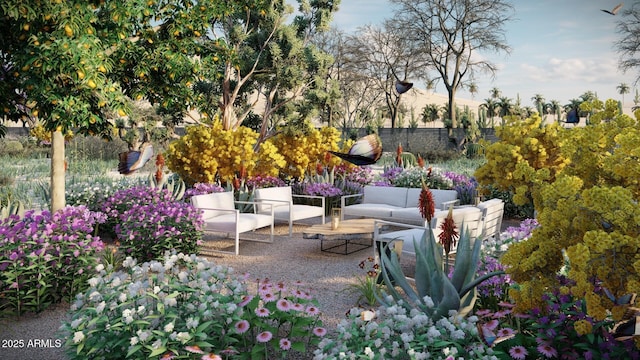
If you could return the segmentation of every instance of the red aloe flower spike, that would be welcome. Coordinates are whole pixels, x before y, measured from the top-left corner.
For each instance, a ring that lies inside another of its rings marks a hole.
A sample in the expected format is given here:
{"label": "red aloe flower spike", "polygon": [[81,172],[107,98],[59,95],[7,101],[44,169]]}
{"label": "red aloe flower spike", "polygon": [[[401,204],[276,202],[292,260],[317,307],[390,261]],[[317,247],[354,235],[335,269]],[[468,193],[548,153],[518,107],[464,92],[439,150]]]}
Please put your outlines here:
{"label": "red aloe flower spike", "polygon": [[444,247],[445,253],[447,257],[451,250],[452,246],[456,246],[456,239],[460,236],[456,230],[456,226],[453,219],[452,212],[453,208],[450,206],[448,214],[441,226],[442,231],[439,235],[439,240],[440,244]]}
{"label": "red aloe flower spike", "polygon": [[432,172],[432,167],[429,167],[428,170],[427,177],[430,177]]}
{"label": "red aloe flower spike", "polygon": [[239,178],[242,179],[246,179],[247,173],[246,167],[243,164],[240,169]]}
{"label": "red aloe flower spike", "polygon": [[323,174],[324,170],[323,165],[321,163],[317,163],[316,166],[316,173],[319,175]]}
{"label": "red aloe flower spike", "polygon": [[324,156],[324,164],[327,164],[328,165],[331,159],[331,153],[327,152],[326,152]]}
{"label": "red aloe flower spike", "polygon": [[419,167],[424,168],[425,166],[425,162],[421,155],[419,154],[418,153],[417,159],[417,163]]}
{"label": "red aloe flower spike", "polygon": [[431,222],[435,211],[435,205],[433,195],[429,188],[426,185],[424,181],[422,181],[422,188],[420,193],[419,200],[418,204],[421,215],[427,222]]}
{"label": "red aloe flower spike", "polygon": [[401,144],[402,143],[399,143],[396,152],[396,161],[399,166],[403,165],[402,164],[402,158],[401,156],[403,152],[403,148]]}
{"label": "red aloe flower spike", "polygon": [[155,175],[156,182],[160,182],[162,180],[163,176],[163,168],[165,164],[165,162],[164,157],[160,154],[159,153],[156,157],[156,163],[155,161],[156,166],[156,170]]}
{"label": "red aloe flower spike", "polygon": [[234,188],[236,191],[239,190],[241,183],[240,179],[236,178],[234,178],[232,184]]}

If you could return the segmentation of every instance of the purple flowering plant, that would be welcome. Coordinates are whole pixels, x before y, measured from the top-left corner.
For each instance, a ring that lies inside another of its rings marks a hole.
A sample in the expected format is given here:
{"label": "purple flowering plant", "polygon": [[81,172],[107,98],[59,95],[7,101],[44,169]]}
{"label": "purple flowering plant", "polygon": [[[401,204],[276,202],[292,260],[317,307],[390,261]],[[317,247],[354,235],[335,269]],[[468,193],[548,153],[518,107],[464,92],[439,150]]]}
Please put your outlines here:
{"label": "purple flowering plant", "polygon": [[475,312],[481,319],[482,326],[496,335],[494,346],[495,355],[502,359],[533,359],[550,358],[573,359],[640,359],[640,353],[632,339],[622,341],[616,340],[610,332],[613,322],[609,319],[598,320],[588,315],[585,300],[572,294],[568,288],[573,284],[566,277],[558,275],[561,286],[543,295],[546,305],[542,308],[535,308],[523,314],[511,314],[510,305],[502,303],[507,307],[495,312]]}
{"label": "purple flowering plant", "polygon": [[217,184],[205,183],[196,183],[190,188],[186,190],[183,199],[185,202],[189,202],[191,198],[196,195],[210,194],[213,193],[225,192],[226,190],[221,186]]}
{"label": "purple flowering plant", "polygon": [[104,210],[113,218],[117,218],[115,229],[116,236],[120,243],[120,249],[127,256],[131,256],[141,261],[146,261],[161,258],[165,252],[173,250],[189,254],[197,252],[203,238],[203,222],[199,211],[190,204],[185,202],[172,200],[171,195],[166,189],[158,189],[144,186],[124,190],[116,193],[106,201]]}
{"label": "purple flowering plant", "polygon": [[76,293],[86,288],[86,281],[97,262],[97,255],[105,246],[98,237],[92,235],[97,224],[106,221],[103,213],[90,211],[84,206],[68,206],[54,213],[29,211],[22,217],[12,216],[0,222],[0,315],[16,314],[20,315],[27,311],[41,312],[54,303],[72,299]]}
{"label": "purple flowering plant", "polygon": [[285,182],[281,179],[276,177],[270,176],[266,176],[256,175],[246,180],[246,185],[251,192],[253,189],[260,188],[279,187],[286,186]]}

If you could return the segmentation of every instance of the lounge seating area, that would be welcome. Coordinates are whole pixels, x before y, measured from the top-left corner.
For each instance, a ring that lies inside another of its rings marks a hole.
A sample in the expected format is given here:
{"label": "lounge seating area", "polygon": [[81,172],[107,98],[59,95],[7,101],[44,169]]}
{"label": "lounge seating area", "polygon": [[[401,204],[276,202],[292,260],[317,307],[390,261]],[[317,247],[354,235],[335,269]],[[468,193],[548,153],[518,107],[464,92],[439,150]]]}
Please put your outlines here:
{"label": "lounge seating area", "polygon": [[[283,220],[288,222],[289,226],[289,237],[292,237],[293,222],[295,221],[317,217],[320,217],[323,224],[325,223],[325,199],[323,196],[303,195],[293,194],[290,186],[274,187],[256,189],[254,193],[258,214],[267,214],[273,209],[274,220]],[[320,204],[319,206],[294,203],[294,198],[301,199],[316,199]]]}
{"label": "lounge seating area", "polygon": [[[420,188],[408,188],[376,186],[365,186],[362,194],[346,195],[341,198],[341,215],[343,220],[345,216],[358,217],[365,217],[404,223],[420,225],[424,225],[424,220],[421,215],[418,208],[418,202],[421,190]],[[431,189],[437,209],[446,210],[451,206],[459,203],[457,191],[451,190]],[[357,203],[348,205],[347,203],[354,200],[358,201]]]}

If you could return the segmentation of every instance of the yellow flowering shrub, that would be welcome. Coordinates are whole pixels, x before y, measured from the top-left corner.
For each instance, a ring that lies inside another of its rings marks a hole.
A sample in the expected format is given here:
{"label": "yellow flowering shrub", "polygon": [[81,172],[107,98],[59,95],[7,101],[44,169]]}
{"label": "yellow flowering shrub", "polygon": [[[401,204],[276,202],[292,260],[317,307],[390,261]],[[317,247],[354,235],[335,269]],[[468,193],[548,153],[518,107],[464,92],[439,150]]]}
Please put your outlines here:
{"label": "yellow flowering shrub", "polygon": [[[539,226],[529,240],[511,246],[502,259],[514,281],[519,284],[519,288],[510,292],[517,304],[517,310],[524,310],[541,305],[541,295],[551,287],[557,286],[556,273],[568,262],[568,277],[577,282],[571,289],[571,293],[585,298],[589,315],[601,320],[610,312],[617,321],[624,311],[597,288],[605,288],[616,297],[640,292],[640,184],[640,151],[635,144],[640,144],[640,122],[625,115],[619,115],[612,102],[607,101],[603,109],[593,115],[592,125],[580,128],[565,129],[558,137],[561,148],[554,148],[555,156],[546,148],[550,158],[560,159],[563,166],[552,169],[550,174],[538,177],[539,171],[526,170],[534,181],[525,184],[517,183],[518,177],[512,177],[518,186],[527,186],[535,202]],[[521,164],[506,164],[504,154],[501,160],[505,169],[527,168],[520,159],[528,159],[527,163],[532,164],[531,160],[541,158],[524,154],[510,159]],[[524,139],[505,138],[510,142],[527,143]],[[483,174],[494,174],[485,169]],[[496,171],[491,164],[487,169]],[[588,331],[586,326],[579,331]]]}
{"label": "yellow flowering shrub", "polygon": [[[38,123],[29,130],[30,136],[37,138],[40,142],[48,144],[52,143],[51,142],[52,132],[45,129],[42,123]],[[65,141],[70,141],[73,137],[73,133],[71,130],[67,130],[64,134]]]}
{"label": "yellow flowering shrub", "polygon": [[169,145],[166,156],[167,167],[172,171],[178,174],[188,183],[213,183],[219,180],[223,183],[232,181],[243,166],[249,176],[257,174],[277,176],[279,169],[285,165],[285,161],[270,141],[263,142],[256,153],[254,149],[259,135],[254,130],[242,126],[234,130],[223,130],[222,125],[219,121],[214,121],[212,125],[200,125],[188,127],[184,136]]}
{"label": "yellow flowering shrub", "polygon": [[320,163],[329,166],[334,166],[340,163],[342,159],[335,157],[330,158],[328,162],[324,162],[327,151],[341,151],[339,144],[340,140],[340,133],[336,128],[330,127],[323,127],[319,130],[309,126],[309,127],[301,131],[282,131],[272,138],[274,144],[286,161],[286,166],[280,171],[283,177],[302,179],[307,172],[311,173],[315,173],[316,164]]}
{"label": "yellow flowering shrub", "polygon": [[485,147],[486,163],[477,169],[474,175],[480,185],[492,185],[503,191],[510,191],[514,193],[513,200],[515,204],[522,205],[533,202],[537,210],[536,188],[545,183],[553,182],[556,176],[569,162],[560,150],[564,144],[562,133],[564,129],[556,123],[543,125],[542,120],[537,114],[530,118],[523,120],[516,118],[509,119],[505,125],[496,129],[496,135],[501,140]]}

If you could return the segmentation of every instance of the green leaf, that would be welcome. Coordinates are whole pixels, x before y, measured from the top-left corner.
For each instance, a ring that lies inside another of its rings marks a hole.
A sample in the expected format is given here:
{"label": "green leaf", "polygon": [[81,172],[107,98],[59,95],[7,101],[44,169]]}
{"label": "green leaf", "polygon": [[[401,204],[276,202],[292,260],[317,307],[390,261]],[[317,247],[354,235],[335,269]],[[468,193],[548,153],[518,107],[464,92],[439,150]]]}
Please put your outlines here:
{"label": "green leaf", "polygon": [[167,350],[165,346],[162,346],[158,348],[153,350],[149,355],[149,357],[153,357],[158,356],[166,352]]}

